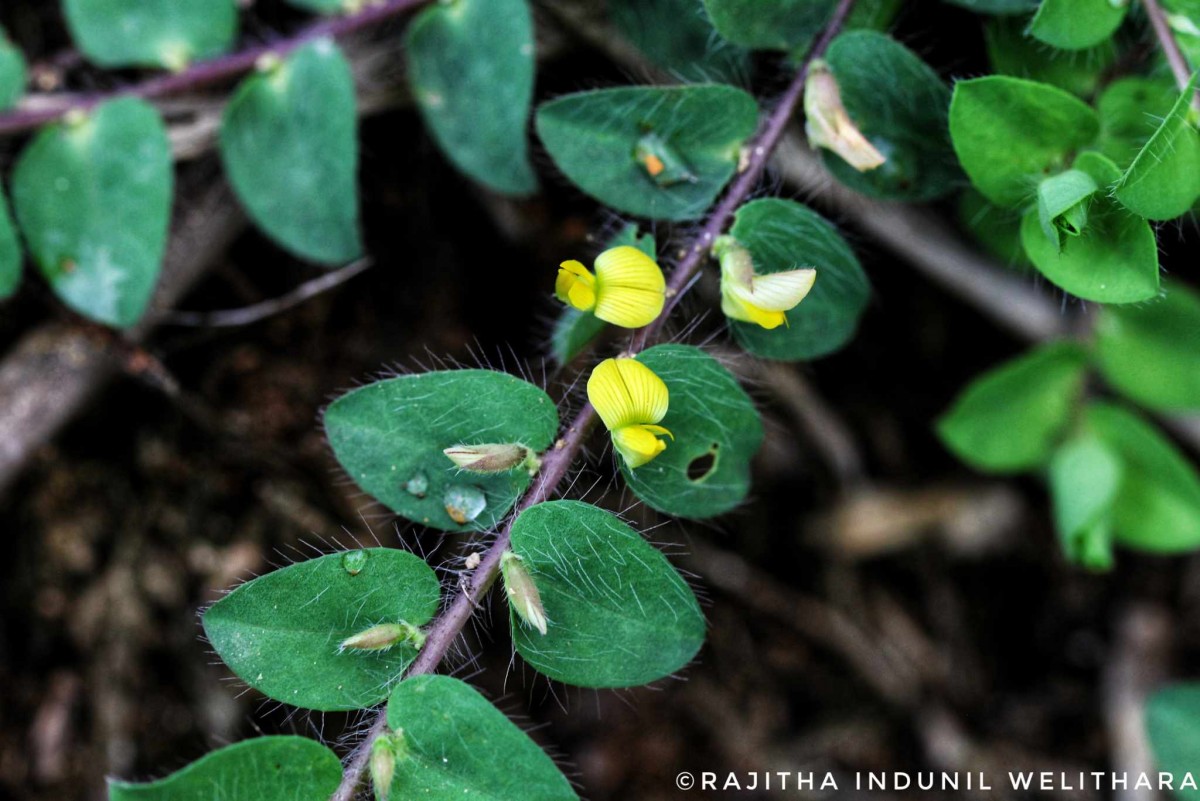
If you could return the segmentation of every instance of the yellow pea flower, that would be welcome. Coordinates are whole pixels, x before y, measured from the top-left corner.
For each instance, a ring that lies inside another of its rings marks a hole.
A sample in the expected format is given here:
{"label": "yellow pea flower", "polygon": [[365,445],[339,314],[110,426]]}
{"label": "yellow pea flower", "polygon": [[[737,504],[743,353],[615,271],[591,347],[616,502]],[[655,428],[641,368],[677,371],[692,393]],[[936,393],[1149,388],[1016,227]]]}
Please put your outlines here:
{"label": "yellow pea flower", "polygon": [[796,269],[761,275],[756,274],[749,251],[731,236],[720,236],[714,244],[712,251],[719,260],[721,268],[722,311],[729,318],[758,325],[766,329],[772,329],[786,323],[786,312],[800,303],[812,289],[816,278],[816,270],[810,268]]}
{"label": "yellow pea flower", "polygon": [[843,104],[838,83],[825,61],[816,60],[812,63],[806,82],[804,98],[805,128],[810,145],[815,148],[826,148],[834,152],[857,171],[864,172],[874,169],[885,163],[886,159],[862,133],[851,119]]}
{"label": "yellow pea flower", "polygon": [[578,310],[593,313],[602,320],[624,328],[639,328],[652,322],[662,311],[665,300],[665,282],[661,269],[655,261],[639,249],[631,246],[619,246],[605,251],[596,258],[594,274],[578,261],[565,261],[560,265],[556,282],[556,294],[559,299]]}
{"label": "yellow pea flower", "polygon": [[669,405],[669,392],[665,383],[650,368],[633,358],[609,358],[597,365],[589,378],[587,388],[588,398],[611,434],[614,446],[631,470],[650,462],[667,447],[661,436],[674,437],[667,429],[657,424],[666,416]]}

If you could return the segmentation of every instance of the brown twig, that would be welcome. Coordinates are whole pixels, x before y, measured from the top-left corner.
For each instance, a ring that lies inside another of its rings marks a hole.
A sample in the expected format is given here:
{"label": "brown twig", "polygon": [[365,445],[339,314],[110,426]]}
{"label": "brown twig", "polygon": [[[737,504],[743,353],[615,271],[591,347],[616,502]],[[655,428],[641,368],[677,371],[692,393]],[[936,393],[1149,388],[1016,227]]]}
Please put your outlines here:
{"label": "brown twig", "polygon": [[[856,0],[840,0],[825,28],[808,52],[801,67],[770,114],[760,133],[748,144],[749,158],[746,167],[726,192],[668,280],[668,300],[662,313],[654,322],[635,333],[629,351],[636,353],[657,339],[671,310],[678,304],[702,266],[712,242],[725,228],[736,210],[749,196],[761,178],[770,157],[801,100],[809,64],[823,53],[843,25]],[[541,471],[483,557],[469,582],[431,624],[422,650],[405,675],[410,677],[434,672],[449,652],[454,642],[472,616],[480,600],[496,579],[501,558],[509,546],[512,524],[523,511],[555,494],[581,451],[587,434],[595,421],[596,412],[590,403],[585,403],[554,448],[543,460]],[[386,710],[380,710],[366,735],[352,753],[346,765],[341,784],[330,801],[351,801],[365,773],[374,741],[386,730]]]}

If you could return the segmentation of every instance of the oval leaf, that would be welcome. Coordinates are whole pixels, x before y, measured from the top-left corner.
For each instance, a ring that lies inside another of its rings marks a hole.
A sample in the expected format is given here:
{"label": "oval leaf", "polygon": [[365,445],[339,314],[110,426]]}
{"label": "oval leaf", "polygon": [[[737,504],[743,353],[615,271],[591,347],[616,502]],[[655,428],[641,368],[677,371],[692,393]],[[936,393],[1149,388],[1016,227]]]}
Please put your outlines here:
{"label": "oval leaf", "polygon": [[823,151],[824,162],[839,181],[864,194],[879,198],[905,200],[930,200],[946,193],[961,183],[961,175],[954,163],[946,121],[951,93],[938,75],[910,50],[884,34],[871,31],[851,31],[836,38],[825,57],[839,85],[841,96],[849,116],[887,161],[880,167],[861,173],[830,151]]}
{"label": "oval leaf", "polygon": [[536,190],[538,184],[528,158],[526,127],[532,103],[534,76],[534,45],[531,15],[525,0],[457,0],[453,5],[436,4],[422,12],[408,29],[406,50],[411,87],[425,121],[448,158],[464,173],[499,192],[523,196]]}
{"label": "oval leaf", "polygon": [[1163,410],[1200,410],[1200,296],[1183,285],[1174,282],[1168,286],[1164,297],[1145,304],[1103,308],[1096,327],[1096,354],[1099,367],[1106,379],[1123,394],[1148,407]]}
{"label": "oval leaf", "polygon": [[1121,170],[1127,168],[1158,129],[1160,122],[1170,114],[1178,98],[1177,89],[1169,80],[1132,77],[1117,80],[1107,86],[1096,101],[1101,127],[1100,138],[1097,144],[1101,152],[1116,163]]}
{"label": "oval leaf", "polygon": [[358,156],[354,86],[349,65],[332,40],[320,40],[296,50],[287,59],[243,81],[224,113],[220,134],[220,152],[234,190],[256,224],[281,246],[301,257],[321,264],[340,265],[361,255],[356,175]]}
{"label": "oval leaf", "polygon": [[396,761],[394,787],[402,790],[404,798],[419,798],[425,801],[460,801],[464,799],[521,799],[525,801],[576,801],[577,795],[551,759],[522,731],[474,689],[455,678],[442,675],[423,675],[403,681],[389,699],[387,710],[388,727],[402,735],[407,752]]}
{"label": "oval leaf", "polygon": [[123,328],[134,325],[144,314],[159,274],[168,232],[173,182],[171,150],[163,122],[154,108],[137,99],[119,99],[99,106],[81,120],[51,125],[42,131],[25,150],[14,169],[12,192],[16,215],[33,258],[57,295],[80,314],[102,323]]}
{"label": "oval leaf", "polygon": [[363,0],[285,0],[285,2],[294,7],[323,14],[329,14],[361,8]]}
{"label": "oval leaf", "polygon": [[224,747],[161,780],[139,784],[116,781],[109,781],[109,801],[270,801],[321,801],[336,792],[342,776],[342,767],[338,758],[330,749],[310,739],[296,736],[265,736]]}
{"label": "oval leaf", "polygon": [[1174,795],[1185,801],[1200,801],[1200,791],[1196,786],[1196,756],[1200,751],[1200,685],[1191,683],[1169,686],[1151,695],[1146,708],[1147,733],[1155,762],[1159,769],[1171,773],[1174,780]]}
{"label": "oval leaf", "polygon": [[219,656],[241,679],[270,698],[298,707],[325,711],[358,709],[380,703],[418,652],[411,644],[402,643],[385,650],[340,650],[342,641],[379,624],[425,625],[438,609],[440,586],[434,573],[422,559],[401,550],[377,548],[331,554],[283,568],[241,585],[204,612],[204,631]]}
{"label": "oval leaf", "polygon": [[1038,467],[1049,459],[1054,445],[1067,424],[1082,390],[1087,355],[1072,342],[1048,345],[1010,361],[974,380],[960,395],[949,410],[937,421],[937,432],[943,443],[961,459],[980,470],[991,472],[1014,472]]}
{"label": "oval leaf", "polygon": [[1006,76],[989,76],[957,83],[951,101],[949,123],[951,138],[960,163],[977,189],[994,203],[1003,206],[1019,206],[1030,200],[1040,179],[1065,169],[1070,155],[1093,141],[1099,131],[1095,111],[1075,97],[1053,86]]}
{"label": "oval leaf", "polygon": [[1043,0],[1029,27],[1030,34],[1037,39],[1054,47],[1067,50],[1080,50],[1095,46],[1111,38],[1124,19],[1129,7],[1129,3],[1107,0]]}
{"label": "oval leaf", "polygon": [[685,81],[745,83],[750,70],[748,55],[744,50],[716,36],[702,0],[609,0],[607,5],[614,25],[626,39],[660,67]]}
{"label": "oval leaf", "polygon": [[[558,168],[578,187],[601,202],[619,210],[644,217],[671,220],[697,219],[706,211],[736,169],[741,145],[757,128],[758,109],[753,98],[741,90],[717,85],[678,87],[628,87],[577,93],[542,104],[537,113],[537,132]],[[659,161],[638,160],[638,152],[647,152]],[[674,171],[663,171],[664,161],[678,166]]]}
{"label": "oval leaf", "polygon": [[653,508],[675,516],[698,519],[717,515],[736,507],[748,494],[750,462],[761,446],[764,432],[753,402],[730,373],[713,358],[696,347],[682,345],[661,345],[644,351],[636,357],[664,380],[670,393],[669,411],[661,423],[674,435],[666,450],[651,462],[631,471],[622,459],[621,470],[632,492]]}
{"label": "oval leaf", "polygon": [[713,25],[723,38],[737,45],[754,49],[795,50],[805,47],[822,28],[833,10],[835,3],[830,0],[703,0]]}
{"label": "oval leaf", "polygon": [[1121,486],[1113,510],[1115,540],[1134,549],[1163,553],[1185,553],[1200,547],[1200,479],[1192,466],[1173,444],[1152,426],[1130,412],[1115,406],[1096,403],[1088,407],[1086,418],[1088,427],[1122,462]]}
{"label": "oval leaf", "polygon": [[763,199],[747,203],[738,210],[730,233],[751,251],[756,272],[767,273],[813,266],[818,273],[812,291],[799,305],[786,313],[787,325],[769,331],[748,323],[730,321],[730,327],[737,342],[750,353],[770,359],[789,360],[815,359],[840,349],[853,336],[870,294],[869,282],[852,251],[833,226],[811,210],[793,201],[774,199]]}
{"label": "oval leaf", "polygon": [[4,110],[14,107],[24,94],[28,78],[27,66],[24,57],[18,48],[11,42],[2,28],[0,28],[0,110]]}
{"label": "oval leaf", "polygon": [[510,613],[513,637],[518,652],[535,670],[564,683],[587,687],[624,687],[645,684],[674,673],[690,661],[703,643],[706,623],[691,589],[660,552],[645,542],[639,534],[608,512],[578,501],[552,501],[528,509],[513,523],[511,549],[520,557],[538,589],[548,622],[548,632],[543,636]]}
{"label": "oval leaf", "polygon": [[7,299],[15,293],[20,283],[23,263],[22,251],[18,234],[12,219],[2,187],[0,187],[0,300]]}
{"label": "oval leaf", "polygon": [[443,530],[487,530],[498,525],[531,482],[528,472],[520,468],[503,473],[484,475],[461,472],[442,452],[457,445],[518,443],[540,452],[549,446],[557,433],[558,417],[555,405],[542,389],[507,374],[484,370],[456,370],[409,375],[373,383],[344,395],[332,403],[324,414],[325,430],[338,461],[357,484],[391,510],[412,521]]}
{"label": "oval leaf", "polygon": [[986,22],[985,33],[988,55],[995,72],[1049,84],[1081,97],[1090,97],[1095,93],[1107,71],[1117,57],[1117,48],[1110,39],[1092,48],[1080,51],[1068,51],[1049,48],[1026,34],[1027,21],[1011,17],[996,17]]}
{"label": "oval leaf", "polygon": [[1200,136],[1188,119],[1196,84],[1194,76],[1158,128],[1138,153],[1114,190],[1115,197],[1129,210],[1143,217],[1154,220],[1169,220],[1186,213],[1200,196]]}
{"label": "oval leaf", "polygon": [[107,67],[138,66],[158,66],[178,70],[195,60],[216,56],[228,50],[236,36],[238,21],[236,0],[65,0],[64,11],[74,39],[84,54],[96,64]]}

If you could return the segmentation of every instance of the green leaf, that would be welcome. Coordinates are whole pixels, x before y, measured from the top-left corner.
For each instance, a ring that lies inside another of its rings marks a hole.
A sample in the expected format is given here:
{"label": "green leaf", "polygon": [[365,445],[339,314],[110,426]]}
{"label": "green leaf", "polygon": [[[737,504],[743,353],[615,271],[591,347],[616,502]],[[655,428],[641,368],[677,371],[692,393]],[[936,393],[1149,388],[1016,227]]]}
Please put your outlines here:
{"label": "green leaf", "polygon": [[322,14],[334,14],[362,6],[362,0],[284,0],[290,5],[297,8]]}
{"label": "green leaf", "polygon": [[[589,312],[583,312],[568,306],[563,309],[555,323],[551,336],[551,353],[560,365],[568,364],[579,354],[607,327],[606,323]],[[652,233],[640,234],[637,223],[628,223],[605,244],[605,249],[626,245],[638,248],[652,258],[657,259],[655,238]]]}
{"label": "green leaf", "polygon": [[1110,0],[1042,0],[1037,12],[1030,25],[1029,31],[1033,37],[1054,47],[1067,50],[1080,50],[1095,46],[1111,38],[1123,20],[1128,10],[1128,2],[1115,3]]}
{"label": "green leaf", "polygon": [[1146,708],[1146,726],[1151,749],[1158,768],[1172,775],[1175,796],[1186,801],[1200,801],[1200,791],[1195,788],[1196,755],[1200,753],[1200,684],[1186,683],[1166,687],[1151,695]]}
{"label": "green leaf", "polygon": [[985,251],[1006,266],[1023,268],[1031,266],[1020,240],[1020,227],[1022,216],[1011,209],[999,207],[991,203],[973,188],[968,187],[959,198],[958,215],[961,224],[970,230]]}
{"label": "green leaf", "polygon": [[1102,153],[1114,161],[1121,170],[1128,167],[1159,127],[1159,122],[1169,115],[1178,97],[1177,91],[1171,81],[1132,77],[1120,79],[1107,86],[1097,101],[1101,130],[1098,145]]}
{"label": "green leaf", "polygon": [[1200,480],[1191,464],[1160,432],[1137,416],[1117,406],[1094,403],[1087,408],[1086,419],[1089,428],[1121,461],[1123,468],[1121,486],[1114,508],[1114,534],[1116,542],[1140,550],[1162,553],[1185,553],[1200,547]]}
{"label": "green leaf", "polygon": [[298,707],[325,711],[358,709],[380,703],[418,652],[407,641],[385,650],[341,650],[338,645],[348,638],[377,625],[407,623],[417,627],[427,623],[438,609],[440,586],[434,573],[423,560],[410,553],[394,549],[378,548],[331,554],[282,568],[239,586],[207,610],[203,617],[204,630],[215,651],[238,677],[268,697]]}
{"label": "green leaf", "polygon": [[1013,15],[1024,14],[1036,8],[1039,0],[946,0],[952,4],[981,13],[999,15]]}
{"label": "green leaf", "polygon": [[0,110],[4,110],[14,107],[24,94],[28,78],[27,65],[21,52],[11,41],[7,36],[4,30],[0,27]]}
{"label": "green leaf", "polygon": [[1164,297],[1139,305],[1104,307],[1096,324],[1096,358],[1100,370],[1111,385],[1138,403],[1157,410],[1200,410],[1200,296],[1182,284],[1173,281],[1167,287]]}
{"label": "green leaf", "polygon": [[509,615],[516,649],[535,670],[564,683],[586,687],[626,687],[649,683],[679,670],[692,659],[704,641],[705,621],[692,591],[663,555],[613,514],[579,501],[551,501],[527,509],[513,525],[511,547],[531,575],[539,591],[548,622],[548,632],[544,636],[520,621],[514,612]]}
{"label": "green leaf", "polygon": [[1091,175],[1081,170],[1069,170],[1063,173],[1044,180],[1039,184],[1037,195],[1037,210],[1039,223],[1049,242],[1056,248],[1061,248],[1063,235],[1078,236],[1083,233],[1087,220],[1087,201],[1099,188]]}
{"label": "green leaf", "polygon": [[1056,526],[1065,556],[1071,561],[1093,570],[1108,570],[1113,566],[1112,511],[1119,490],[1122,468],[1116,456],[1095,437],[1086,436],[1066,443],[1056,451],[1050,463],[1049,476]]}
{"label": "green leaf", "polygon": [[660,67],[685,81],[743,83],[751,70],[748,55],[745,51],[716,36],[701,0],[609,0],[608,9],[614,25],[626,39]]}
{"label": "green leaf", "polygon": [[974,380],[959,396],[951,407],[937,422],[937,432],[944,445],[965,462],[982,471],[1002,473],[1023,471],[1043,465],[1050,457],[1055,444],[1068,424],[1082,391],[1086,362],[1084,350],[1072,343],[1062,342],[1044,346],[1003,364]]}
{"label": "green leaf", "polygon": [[301,47],[284,60],[248,78],[240,85],[225,111],[220,133],[220,152],[234,190],[256,224],[281,246],[299,256],[321,264],[340,265],[361,255],[356,175],[358,156],[354,85],[349,65],[332,40],[321,40]]}
{"label": "green leaf", "polygon": [[532,20],[526,0],[456,0],[453,4],[437,3],[424,10],[408,29],[406,50],[409,80],[424,120],[445,154],[464,173],[498,192],[525,196],[537,190],[537,180],[529,161],[526,128],[532,104],[534,77],[534,42]]}
{"label": "green leaf", "polygon": [[1012,17],[995,17],[985,23],[985,37],[989,59],[995,72],[1049,84],[1081,97],[1091,97],[1099,87],[1101,79],[1116,59],[1117,49],[1112,40],[1107,40],[1092,48],[1076,51],[1053,49],[1026,35],[1026,21]]}
{"label": "green leaf", "polygon": [[[719,84],[676,87],[628,87],[576,93],[542,104],[537,113],[537,132],[558,168],[578,187],[604,204],[631,214],[657,219],[688,220],[702,216],[734,173],[742,144],[757,128],[758,108],[753,98],[741,90]],[[635,155],[639,146],[650,135],[668,147],[690,171],[691,179],[668,184],[656,181]]]}
{"label": "green leaf", "polygon": [[621,470],[629,487],[639,498],[658,511],[685,518],[708,518],[733,509],[745,498],[750,484],[749,463],[762,445],[763,427],[752,400],[723,365],[696,347],[672,344],[653,347],[636,356],[666,383],[670,394],[669,412],[661,422],[673,435],[666,450],[645,466],[632,470],[621,460]]}
{"label": "green leaf", "polygon": [[394,786],[407,798],[419,798],[425,801],[461,801],[465,798],[495,800],[520,798],[524,801],[574,801],[578,796],[550,758],[530,738],[475,690],[457,679],[442,675],[423,675],[403,681],[392,694],[387,707],[388,727],[401,735],[407,752],[396,760]]}
{"label": "green leaf", "polygon": [[108,801],[283,801],[318,801],[333,795],[342,779],[342,767],[338,757],[328,748],[315,741],[299,736],[264,736],[227,746],[209,754],[164,779],[140,784],[110,780],[108,786]]}
{"label": "green leaf", "polygon": [[527,472],[520,469],[488,476],[460,471],[442,452],[456,445],[520,443],[540,453],[552,443],[559,424],[556,406],[542,389],[513,376],[488,370],[454,370],[401,376],[367,385],[336,399],[325,412],[324,423],[329,442],[339,462],[356,483],[392,511],[412,521],[443,530],[489,530],[500,523],[531,482]]}
{"label": "green leaf", "polygon": [[213,57],[227,51],[236,37],[238,24],[237,0],[64,0],[64,12],[73,37],[88,60],[105,67],[142,66],[182,69],[195,60]]}
{"label": "green leaf", "polygon": [[1071,155],[1095,139],[1098,131],[1098,121],[1094,111],[1075,97],[1053,86],[1006,76],[989,76],[956,83],[950,108],[949,125],[953,145],[959,160],[974,185],[992,202],[1002,206],[1020,206],[1031,199],[1040,180],[1065,168]]}
{"label": "green leaf", "polygon": [[1197,78],[1193,77],[1157,130],[1140,151],[1113,191],[1118,201],[1136,214],[1154,220],[1169,220],[1186,213],[1200,196],[1200,136],[1188,119]]}
{"label": "green leaf", "polygon": [[20,283],[23,264],[23,256],[19,236],[11,216],[2,187],[0,187],[0,300],[7,299],[15,293]]}
{"label": "green leaf", "polygon": [[746,204],[738,210],[730,233],[751,251],[756,271],[763,274],[803,267],[816,267],[817,275],[813,289],[801,303],[787,313],[787,326],[769,330],[744,322],[730,321],[730,327],[738,343],[750,353],[770,359],[803,360],[818,358],[840,349],[853,336],[870,294],[870,285],[853,252],[833,226],[811,210],[793,201],[777,199],[761,199]]}
{"label": "green leaf", "polygon": [[868,196],[901,200],[929,200],[945,194],[962,181],[953,159],[947,126],[950,92],[939,76],[914,53],[885,34],[866,30],[846,32],[835,39],[825,57],[838,83],[844,105],[854,123],[887,160],[881,167],[861,173],[830,151],[823,152],[825,164],[840,182]]}
{"label": "green leaf", "polygon": [[835,4],[829,0],[704,0],[704,4],[713,25],[724,39],[737,45],[753,49],[794,50],[804,48],[823,27],[833,10]]}
{"label": "green leaf", "polygon": [[14,170],[12,189],[14,209],[33,259],[57,295],[76,312],[102,323],[123,328],[133,326],[144,314],[159,274],[168,232],[173,186],[172,159],[166,129],[156,110],[141,100],[126,98],[103,103],[80,120],[50,125],[39,133],[22,154]]}

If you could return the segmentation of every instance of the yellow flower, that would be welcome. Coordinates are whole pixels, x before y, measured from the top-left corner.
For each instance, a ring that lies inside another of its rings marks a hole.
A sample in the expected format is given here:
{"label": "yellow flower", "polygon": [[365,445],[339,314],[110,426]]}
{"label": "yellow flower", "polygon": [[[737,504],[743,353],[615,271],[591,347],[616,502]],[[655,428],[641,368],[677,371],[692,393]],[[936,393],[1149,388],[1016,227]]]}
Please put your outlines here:
{"label": "yellow flower", "polygon": [[620,246],[604,251],[595,259],[595,275],[577,260],[565,261],[560,266],[556,282],[556,295],[560,300],[581,311],[591,311],[601,320],[626,328],[639,328],[650,323],[661,313],[665,300],[665,282],[661,269],[655,261],[637,248],[629,246]]}
{"label": "yellow flower", "polygon": [[816,277],[816,270],[810,268],[796,269],[761,275],[756,274],[749,251],[730,236],[721,236],[714,242],[713,253],[720,261],[721,275],[722,311],[729,318],[758,325],[766,329],[773,329],[787,322],[785,313],[800,303],[813,287]]}
{"label": "yellow flower", "polygon": [[633,358],[610,358],[602,362],[593,370],[587,385],[588,398],[611,434],[614,445],[631,470],[650,462],[667,447],[661,436],[674,437],[667,429],[657,424],[666,416],[669,405],[669,394],[667,386],[650,368]]}
{"label": "yellow flower", "polygon": [[861,132],[850,118],[841,98],[838,83],[825,62],[817,60],[812,63],[806,83],[804,96],[805,128],[809,143],[814,147],[822,147],[833,151],[852,167],[860,172],[872,170],[884,164],[886,159]]}

